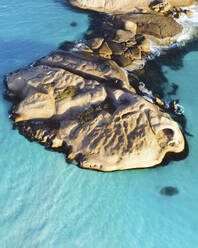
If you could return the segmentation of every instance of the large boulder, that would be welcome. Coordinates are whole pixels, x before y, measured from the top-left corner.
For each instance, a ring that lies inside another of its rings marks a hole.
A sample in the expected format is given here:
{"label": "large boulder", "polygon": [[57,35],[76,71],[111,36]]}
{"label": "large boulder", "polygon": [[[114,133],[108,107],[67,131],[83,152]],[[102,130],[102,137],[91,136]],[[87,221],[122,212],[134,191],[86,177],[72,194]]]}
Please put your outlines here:
{"label": "large boulder", "polygon": [[136,31],[138,34],[142,34],[145,36],[161,45],[168,45],[172,42],[176,41],[182,31],[182,26],[172,18],[154,14],[148,13],[143,13],[137,14],[131,13],[129,14],[121,15],[117,15],[113,16],[111,20],[115,27],[119,28],[121,27],[127,30],[131,30],[131,26],[133,30],[134,23],[137,26]]}

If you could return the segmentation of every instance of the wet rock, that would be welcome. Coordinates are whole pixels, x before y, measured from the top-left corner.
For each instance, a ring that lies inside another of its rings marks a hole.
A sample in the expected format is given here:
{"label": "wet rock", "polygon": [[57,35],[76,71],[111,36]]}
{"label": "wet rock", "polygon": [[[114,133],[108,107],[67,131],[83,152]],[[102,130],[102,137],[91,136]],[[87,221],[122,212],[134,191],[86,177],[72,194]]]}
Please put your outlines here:
{"label": "wet rock", "polygon": [[191,10],[184,10],[184,12],[187,16],[188,17],[192,17],[193,13]]}

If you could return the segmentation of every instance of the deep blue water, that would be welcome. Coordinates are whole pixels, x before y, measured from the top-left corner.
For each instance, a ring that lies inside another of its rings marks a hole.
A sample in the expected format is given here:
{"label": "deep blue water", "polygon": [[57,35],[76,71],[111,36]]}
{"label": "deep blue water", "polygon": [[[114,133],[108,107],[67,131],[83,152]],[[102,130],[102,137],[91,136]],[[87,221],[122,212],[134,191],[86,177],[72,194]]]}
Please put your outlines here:
{"label": "deep blue water", "polygon": [[[161,67],[169,85],[173,82],[179,86],[175,97],[181,99],[181,103],[184,107],[187,120],[187,130],[195,136],[187,138],[190,151],[189,156],[184,160],[170,163],[167,167],[158,167],[154,169],[136,170],[108,173],[104,173],[80,169],[74,165],[67,165],[63,154],[48,151],[35,142],[31,143],[19,134],[17,130],[12,130],[12,124],[8,117],[8,111],[11,105],[3,99],[3,75],[28,64],[56,48],[63,40],[75,40],[80,39],[89,26],[89,19],[87,15],[69,8],[66,1],[48,0],[9,0],[1,0],[0,9],[0,103],[0,232],[0,248],[107,248],[190,248],[195,247],[198,242],[198,189],[198,166],[197,159],[198,141],[197,136],[198,132],[197,97],[198,83],[198,52],[193,49],[182,58],[182,66],[176,70],[168,65]],[[165,186],[178,187],[179,193],[170,197],[161,195],[160,190]],[[74,21],[78,24],[74,28],[70,24]]]}

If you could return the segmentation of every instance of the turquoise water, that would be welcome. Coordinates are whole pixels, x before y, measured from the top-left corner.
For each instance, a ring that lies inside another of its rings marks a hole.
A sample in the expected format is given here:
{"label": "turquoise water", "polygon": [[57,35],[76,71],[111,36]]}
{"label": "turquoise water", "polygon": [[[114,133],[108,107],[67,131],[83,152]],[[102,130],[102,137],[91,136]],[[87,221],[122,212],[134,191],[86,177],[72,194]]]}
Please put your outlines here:
{"label": "turquoise water", "polygon": [[[187,136],[190,152],[188,157],[184,161],[171,162],[168,166],[151,169],[104,173],[80,169],[73,165],[66,164],[63,154],[48,151],[38,144],[27,141],[23,136],[19,135],[17,130],[12,130],[12,125],[8,117],[8,111],[11,105],[0,96],[0,197],[0,248],[7,248],[131,248],[195,248],[198,241],[198,189],[197,151],[198,147],[197,136],[198,132],[197,99],[198,52],[196,50],[197,46],[192,51],[186,54],[182,60],[182,66],[176,70],[168,66],[163,66],[162,69],[169,84],[174,81],[179,87],[175,97],[181,99],[181,103],[184,107],[187,120],[187,130],[195,136]],[[1,0],[0,11],[0,74],[1,80],[0,89],[2,93],[4,89],[2,81],[3,75],[28,64],[56,48],[61,41],[80,39],[89,26],[88,16],[80,12],[76,12],[62,3],[65,1],[43,0],[32,1],[12,0]],[[170,197],[160,194],[160,190],[165,186],[178,187],[179,194]],[[70,24],[74,21],[78,24],[74,28]]]}

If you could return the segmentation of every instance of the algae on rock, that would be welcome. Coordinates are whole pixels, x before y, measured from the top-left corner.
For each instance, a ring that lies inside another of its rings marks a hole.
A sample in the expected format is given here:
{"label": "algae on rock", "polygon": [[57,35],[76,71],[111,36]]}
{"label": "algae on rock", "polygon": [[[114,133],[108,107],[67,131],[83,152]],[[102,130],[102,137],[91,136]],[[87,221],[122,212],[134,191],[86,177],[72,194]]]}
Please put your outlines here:
{"label": "algae on rock", "polygon": [[76,95],[78,91],[79,90],[77,86],[70,86],[68,87],[62,91],[58,91],[54,94],[56,94],[55,101],[59,101],[63,99],[68,97],[72,97]]}

